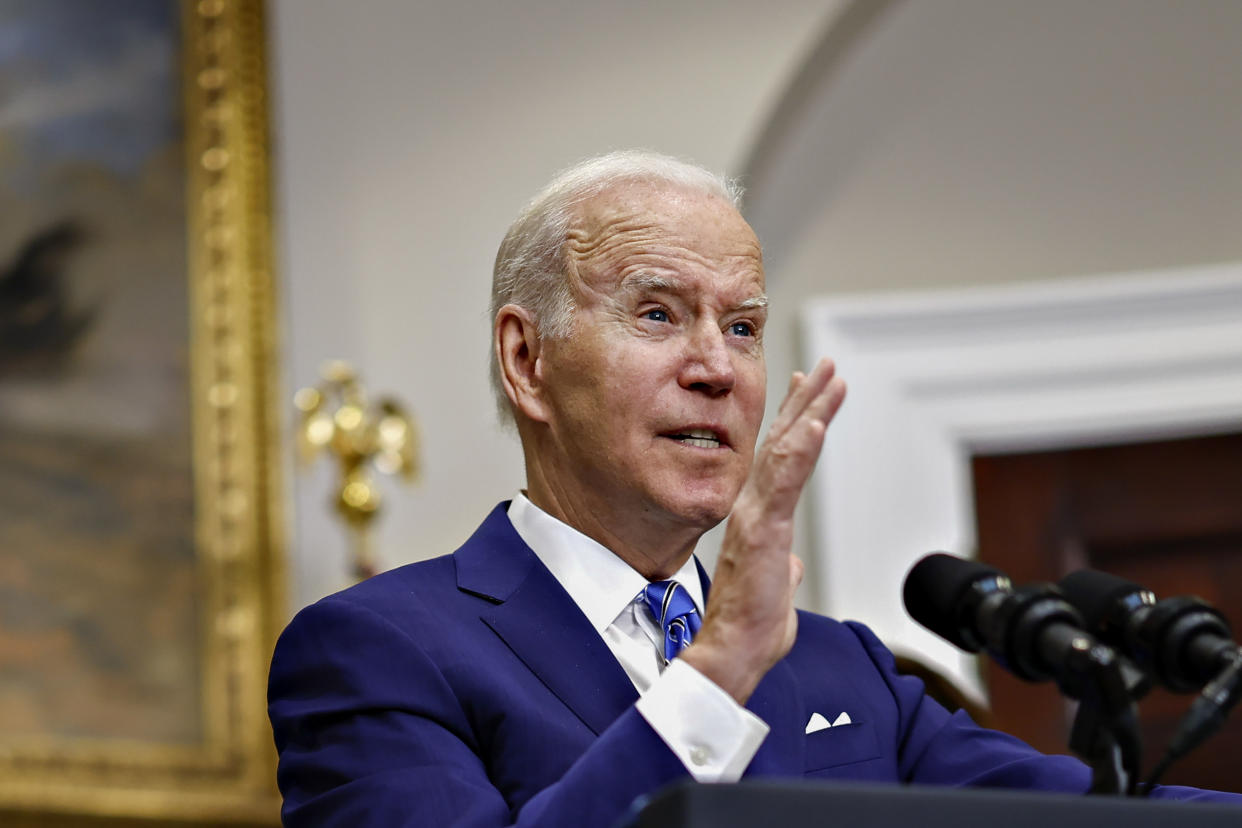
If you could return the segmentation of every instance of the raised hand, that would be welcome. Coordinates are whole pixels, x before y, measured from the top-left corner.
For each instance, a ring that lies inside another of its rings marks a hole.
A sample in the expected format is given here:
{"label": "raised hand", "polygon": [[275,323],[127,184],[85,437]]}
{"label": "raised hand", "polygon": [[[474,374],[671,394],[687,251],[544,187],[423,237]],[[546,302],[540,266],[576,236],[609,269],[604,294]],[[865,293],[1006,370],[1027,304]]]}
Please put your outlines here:
{"label": "raised hand", "polygon": [[748,479],[735,502],[727,527],[702,627],[694,641],[681,657],[743,704],[767,671],[789,651],[795,638],[797,622],[792,598],[803,574],[803,563],[791,553],[794,509],[821,450],[827,427],[845,397],[845,386],[831,361],[823,358],[809,375],[795,373],[776,417],[756,456]]}

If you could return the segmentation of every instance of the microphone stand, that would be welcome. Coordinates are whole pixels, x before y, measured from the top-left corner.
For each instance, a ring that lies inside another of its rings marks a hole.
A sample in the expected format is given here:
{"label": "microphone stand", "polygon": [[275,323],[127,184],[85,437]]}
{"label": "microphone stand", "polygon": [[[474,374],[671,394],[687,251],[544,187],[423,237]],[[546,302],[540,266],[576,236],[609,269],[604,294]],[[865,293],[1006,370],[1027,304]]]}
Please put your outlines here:
{"label": "microphone stand", "polygon": [[1242,698],[1242,648],[1235,648],[1226,657],[1227,663],[1224,669],[1202,689],[1180,724],[1164,755],[1145,783],[1143,795],[1148,795],[1172,763],[1199,745],[1223,724],[1229,712]]}
{"label": "microphone stand", "polygon": [[1093,644],[1086,636],[1073,639],[1065,664],[1067,671],[1059,683],[1065,695],[1081,699],[1071,730],[1069,746],[1091,766],[1093,774],[1089,794],[1136,795],[1141,762],[1141,744],[1135,700],[1145,694],[1152,684],[1146,675],[1128,665],[1109,648]]}

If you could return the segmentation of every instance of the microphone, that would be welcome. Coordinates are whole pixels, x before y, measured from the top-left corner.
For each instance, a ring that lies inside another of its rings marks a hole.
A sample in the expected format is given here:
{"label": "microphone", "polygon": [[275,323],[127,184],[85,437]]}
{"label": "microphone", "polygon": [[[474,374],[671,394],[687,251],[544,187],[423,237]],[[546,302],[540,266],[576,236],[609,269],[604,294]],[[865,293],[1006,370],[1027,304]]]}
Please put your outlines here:
{"label": "microphone", "polygon": [[1009,577],[990,566],[935,552],[919,561],[910,571],[903,586],[903,600],[908,613],[923,626],[962,649],[975,653],[984,649],[1010,671],[1028,681],[1056,680],[1066,694],[1078,699],[1083,691],[1081,666],[1085,657],[1104,662],[1120,662],[1116,653],[1087,634],[1080,614],[1049,584],[1014,589]]}
{"label": "microphone", "polygon": [[1014,589],[1008,576],[991,567],[938,552],[922,558],[910,571],[903,587],[903,599],[908,613],[922,625],[965,650],[975,652],[984,649],[1010,671],[1027,681],[1055,680],[1063,695],[1081,700],[1070,735],[1070,747],[1089,761],[1093,770],[1092,793],[1134,793],[1142,754],[1133,699],[1146,690],[1146,679],[1122,657],[1084,631],[1082,618],[1053,585],[1040,584]]}
{"label": "microphone", "polygon": [[1071,603],[1081,611],[1092,630],[1130,655],[1145,670],[1174,692],[1187,692],[1202,688],[1144,786],[1148,793],[1174,761],[1194,749],[1222,725],[1231,710],[1242,698],[1242,649],[1231,639],[1228,625],[1222,614],[1202,600],[1185,595],[1157,601],[1153,593],[1120,577],[1092,570],[1081,570],[1064,577],[1059,584]]}
{"label": "microphone", "polygon": [[1239,648],[1231,639],[1227,621],[1219,611],[1197,598],[1182,596],[1157,601],[1152,592],[1120,577],[1093,570],[1081,570],[1065,576],[1059,583],[1061,591],[1085,619],[1088,629],[1110,644],[1119,648],[1169,689],[1178,692],[1193,692],[1215,679],[1233,662]]}

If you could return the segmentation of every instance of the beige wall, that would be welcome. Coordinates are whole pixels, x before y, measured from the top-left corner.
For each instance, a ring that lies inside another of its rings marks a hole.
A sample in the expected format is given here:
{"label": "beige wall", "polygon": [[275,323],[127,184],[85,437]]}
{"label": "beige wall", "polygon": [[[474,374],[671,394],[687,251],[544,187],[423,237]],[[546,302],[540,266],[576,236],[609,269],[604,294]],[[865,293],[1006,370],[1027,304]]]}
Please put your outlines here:
{"label": "beige wall", "polygon": [[[516,444],[495,427],[485,377],[488,324],[484,310],[492,255],[510,217],[555,168],[586,154],[635,144],[686,156],[749,178],[747,212],[764,242],[774,311],[768,341],[773,398],[797,363],[796,315],[802,300],[812,295],[1059,278],[1242,258],[1242,112],[1235,80],[1241,76],[1242,4],[1230,1],[927,0],[923,2],[719,1],[706,17],[699,3],[436,2],[432,3],[275,0],[272,25],[279,213],[291,385],[311,382],[320,359],[340,355],[357,361],[374,389],[397,392],[415,408],[425,433],[425,482],[415,491],[386,485],[391,507],[378,536],[386,566],[449,551],[523,479]],[[294,602],[302,604],[341,584],[344,567],[341,535],[324,515],[328,470],[295,479]]]}
{"label": "beige wall", "polygon": [[[883,9],[846,40],[812,53],[796,88],[754,151],[747,213],[765,244],[773,327],[796,329],[802,299],[828,293],[865,293],[1048,280],[1242,260],[1242,49],[1242,5],[1231,0],[1195,0],[1175,4],[1154,0],[932,0],[865,4]],[[771,377],[786,375],[802,361],[793,338],[772,338],[767,351]],[[816,550],[800,547],[813,568]],[[780,383],[771,382],[770,411]]]}
{"label": "beige wall", "polygon": [[[490,324],[485,312],[494,250],[513,215],[553,172],[578,158],[617,147],[646,146],[736,172],[766,115],[833,13],[833,0],[785,0],[768,5],[739,0],[703,4],[694,2],[603,3],[526,0],[522,2],[277,0],[271,5],[279,236],[287,311],[288,381],[292,387],[314,381],[319,361],[340,355],[358,363],[372,389],[399,393],[416,411],[425,436],[423,484],[408,492],[388,480],[389,509],[377,537],[386,566],[452,551],[496,502],[511,495],[524,480],[516,442],[497,428],[485,376]],[[327,467],[294,479],[293,602],[299,606],[341,585],[344,566],[342,535],[324,514],[328,490]]]}

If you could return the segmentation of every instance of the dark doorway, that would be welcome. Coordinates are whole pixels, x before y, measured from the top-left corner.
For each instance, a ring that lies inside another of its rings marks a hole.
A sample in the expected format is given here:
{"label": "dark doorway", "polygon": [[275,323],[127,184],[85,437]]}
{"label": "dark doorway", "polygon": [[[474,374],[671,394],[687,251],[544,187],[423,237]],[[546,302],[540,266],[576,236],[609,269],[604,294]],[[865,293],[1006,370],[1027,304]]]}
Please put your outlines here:
{"label": "dark doorway", "polygon": [[[1194,594],[1217,606],[1235,625],[1235,641],[1242,625],[1242,433],[1219,436],[1071,450],[973,457],[972,465],[980,559],[1010,574],[1016,583],[1058,580],[1070,571],[1085,567],[1106,571],[1147,586],[1159,597]],[[1072,711],[1051,684],[1026,684],[987,661],[983,671],[992,701],[994,724],[1046,752],[1066,752]],[[1224,729],[1169,770],[1164,782],[1242,792],[1242,714],[1237,710]],[[1193,697],[1156,689],[1140,703],[1146,774],[1163,751]]]}

